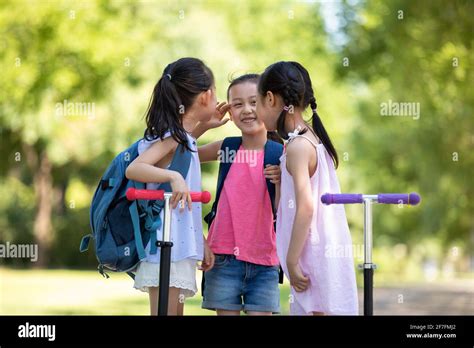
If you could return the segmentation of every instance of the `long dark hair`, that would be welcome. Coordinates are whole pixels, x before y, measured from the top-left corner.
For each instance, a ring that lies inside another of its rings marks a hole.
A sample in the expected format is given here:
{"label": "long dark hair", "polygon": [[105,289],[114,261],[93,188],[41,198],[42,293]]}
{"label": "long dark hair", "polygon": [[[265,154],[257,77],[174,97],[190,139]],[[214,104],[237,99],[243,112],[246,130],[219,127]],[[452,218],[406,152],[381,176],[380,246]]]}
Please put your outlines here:
{"label": "long dark hair", "polygon": [[153,140],[158,138],[162,139],[166,132],[170,131],[171,135],[176,142],[183,145],[190,150],[187,140],[187,135],[182,123],[182,117],[186,110],[191,107],[197,95],[210,89],[214,84],[214,79],[212,71],[200,60],[195,58],[182,58],[166,66],[162,75],[155,86],[153,92],[146,114],[146,121],[147,127],[144,134],[145,139],[149,140]]}
{"label": "long dark hair", "polygon": [[[229,80],[229,85],[227,91],[227,99],[229,102],[229,95],[230,89],[234,86],[247,82],[258,84],[258,82],[260,75],[258,74],[253,73],[249,73],[240,76],[236,78],[233,78]],[[267,131],[267,139],[275,141],[279,143],[283,143],[281,138],[273,131]]]}
{"label": "long dark hair", "polygon": [[[258,87],[258,91],[261,96],[265,96],[269,90],[273,93],[282,97],[286,107],[298,107],[304,109],[310,106],[312,110],[312,128],[314,132],[321,141],[333,159],[336,169],[339,163],[337,152],[317,112],[317,105],[310,77],[308,71],[300,64],[296,62],[292,62],[280,61],[269,66],[260,77]],[[284,128],[286,116],[288,112],[285,107],[281,112],[277,121],[277,133],[284,139],[288,139],[288,134]],[[307,132],[306,127],[300,134]]]}

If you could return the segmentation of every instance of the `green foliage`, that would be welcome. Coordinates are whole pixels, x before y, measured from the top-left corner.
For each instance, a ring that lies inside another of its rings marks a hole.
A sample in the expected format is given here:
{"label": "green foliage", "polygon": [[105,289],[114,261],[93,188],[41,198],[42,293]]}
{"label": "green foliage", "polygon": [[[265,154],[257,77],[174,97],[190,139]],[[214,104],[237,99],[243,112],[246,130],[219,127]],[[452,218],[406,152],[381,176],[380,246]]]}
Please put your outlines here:
{"label": "green foliage", "polygon": [[[473,251],[470,240],[474,227],[472,218],[474,186],[470,178],[474,164],[473,141],[474,117],[474,97],[470,91],[473,83],[472,33],[473,23],[471,14],[474,9],[473,3],[468,1],[397,1],[377,2],[367,1],[351,6],[346,4],[344,10],[346,43],[341,52],[341,61],[344,57],[349,59],[349,66],[339,65],[335,68],[348,82],[352,82],[358,96],[358,111],[357,124],[349,140],[357,161],[354,175],[360,179],[359,188],[369,192],[394,191],[418,191],[422,196],[422,205],[417,208],[377,208],[375,223],[384,235],[387,243],[406,243],[411,248],[430,237],[435,237],[445,250],[455,245]],[[390,101],[420,103],[420,118],[410,116],[402,117],[382,116],[382,104]]]}
{"label": "green foliage", "polygon": [[[52,190],[50,199],[53,203],[51,265],[73,267],[96,265],[93,253],[83,256],[77,252],[80,237],[89,231],[88,205],[100,176],[115,155],[143,134],[145,124],[143,118],[153,87],[168,63],[183,56],[194,56],[203,59],[214,71],[219,101],[225,98],[229,78],[248,72],[260,72],[268,65],[279,60],[297,60],[310,70],[321,117],[342,159],[339,174],[342,190],[348,192],[419,191],[424,199],[417,208],[375,207],[375,244],[388,253],[398,244],[406,244],[410,253],[418,253],[417,245],[429,242],[437,252],[421,251],[426,257],[445,258],[450,248],[460,246],[462,255],[468,255],[470,234],[473,229],[473,187],[470,175],[474,163],[473,142],[472,45],[472,3],[463,1],[443,3],[436,1],[344,2],[340,5],[343,43],[329,42],[322,16],[324,4],[294,1],[170,1],[147,2],[121,1],[60,1],[36,2],[11,0],[0,3],[0,106],[1,161],[0,166],[0,241],[28,242],[34,239],[33,225],[39,203],[37,175],[41,165],[38,159],[44,154],[51,163]],[[419,102],[421,117],[381,117],[381,102]],[[202,144],[240,133],[230,121],[226,126],[208,132],[199,140]],[[361,207],[347,207],[354,242],[361,243]],[[203,188],[214,193],[217,173],[217,163],[202,165]],[[406,264],[412,265],[424,258],[416,256]],[[341,64],[344,57],[349,59],[348,67]],[[204,214],[211,208],[205,205]]]}
{"label": "green foliage", "polygon": [[[73,1],[31,2],[5,1],[0,6],[0,16],[2,83],[0,122],[3,160],[0,165],[0,176],[7,179],[0,186],[9,193],[2,197],[2,231],[0,241],[34,240],[33,224],[40,200],[37,174],[41,165],[40,158],[47,158],[51,163],[52,192],[46,194],[53,203],[52,224],[51,265],[74,266],[95,263],[94,258],[77,254],[77,246],[81,235],[89,231],[88,208],[82,204],[90,200],[100,176],[115,155],[142,134],[144,127],[143,116],[154,85],[168,63],[182,56],[195,56],[204,60],[214,71],[219,99],[224,100],[229,77],[247,72],[258,72],[277,59],[293,59],[301,61],[311,69],[319,62],[322,72],[318,72],[317,83],[325,84],[331,81],[330,64],[323,59],[325,37],[317,6],[311,4],[226,1],[137,3],[93,1],[78,3]],[[215,192],[217,163],[203,164],[203,188]],[[235,126],[230,124],[220,129],[210,131],[200,139],[201,143],[219,140],[226,136],[239,133]],[[18,199],[26,200],[20,192],[29,193],[29,209],[18,210]],[[274,36],[270,41],[266,36],[266,27],[275,28]],[[331,98],[334,94],[325,91],[320,98]],[[87,189],[77,189],[77,182],[83,183]],[[305,41],[305,45],[300,45],[295,37]],[[17,193],[13,192],[19,185],[23,189]],[[313,54],[318,54],[318,59],[313,61]],[[205,205],[204,214],[211,208]],[[16,185],[10,184],[14,177]]]}

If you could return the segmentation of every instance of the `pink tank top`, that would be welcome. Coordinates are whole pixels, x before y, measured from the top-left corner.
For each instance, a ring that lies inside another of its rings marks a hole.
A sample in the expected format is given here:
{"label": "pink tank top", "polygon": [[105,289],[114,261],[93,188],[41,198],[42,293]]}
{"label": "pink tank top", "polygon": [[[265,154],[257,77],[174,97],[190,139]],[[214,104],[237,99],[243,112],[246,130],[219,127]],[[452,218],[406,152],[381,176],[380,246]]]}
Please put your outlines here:
{"label": "pink tank top", "polygon": [[[219,201],[216,216],[210,227],[208,238],[208,243],[212,251],[217,254],[233,254],[239,260],[261,265],[273,266],[279,264],[276,249],[276,237],[273,224],[273,214],[270,200],[263,171],[264,150],[254,152],[257,161],[234,161],[225,180]],[[238,152],[246,151],[241,145],[235,158],[248,158]]]}

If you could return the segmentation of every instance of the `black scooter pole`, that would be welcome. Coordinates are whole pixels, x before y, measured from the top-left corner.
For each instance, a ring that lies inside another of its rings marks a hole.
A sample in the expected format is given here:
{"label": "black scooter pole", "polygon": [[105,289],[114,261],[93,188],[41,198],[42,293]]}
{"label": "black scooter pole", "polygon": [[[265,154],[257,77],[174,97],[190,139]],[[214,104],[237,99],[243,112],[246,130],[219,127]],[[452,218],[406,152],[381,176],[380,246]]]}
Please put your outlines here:
{"label": "black scooter pole", "polygon": [[170,275],[171,253],[172,242],[170,241],[171,219],[171,214],[170,203],[171,193],[164,193],[164,216],[163,239],[162,241],[157,241],[157,246],[161,248],[160,261],[159,289],[158,308],[158,316],[168,316],[168,310],[169,287]]}
{"label": "black scooter pole", "polygon": [[373,247],[372,238],[372,210],[373,198],[366,197],[363,202],[364,206],[364,262],[363,266],[364,284],[364,316],[373,316],[373,280],[374,270],[376,267],[376,265],[372,263],[372,245]]}
{"label": "black scooter pole", "polygon": [[364,315],[367,316],[372,316],[373,314],[373,279],[374,269],[372,268],[367,268],[365,269],[364,270]]}

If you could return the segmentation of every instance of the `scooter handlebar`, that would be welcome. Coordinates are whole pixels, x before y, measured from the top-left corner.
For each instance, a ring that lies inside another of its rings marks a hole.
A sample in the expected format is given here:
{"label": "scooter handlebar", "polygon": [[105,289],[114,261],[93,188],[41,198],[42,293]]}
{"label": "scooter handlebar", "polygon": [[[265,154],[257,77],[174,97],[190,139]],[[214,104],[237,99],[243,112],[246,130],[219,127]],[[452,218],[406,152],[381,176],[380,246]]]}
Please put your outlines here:
{"label": "scooter handlebar", "polygon": [[[386,194],[377,194],[377,203],[386,204],[398,204],[417,205],[421,200],[420,194],[414,193],[405,194],[399,193],[390,193]],[[335,204],[356,204],[363,203],[364,199],[364,194],[347,194],[343,193],[339,194],[333,194],[327,193],[321,196],[321,202],[326,205]]]}
{"label": "scooter handlebar", "polygon": [[387,204],[397,204],[418,205],[421,200],[421,198],[419,194],[412,192],[414,193],[404,194],[378,194],[378,203]]}
{"label": "scooter handlebar", "polygon": [[361,194],[348,194],[344,193],[340,194],[333,194],[327,193],[321,196],[321,202],[327,205],[334,204],[355,204],[362,203],[363,201],[363,195]]}
{"label": "scooter handlebar", "polygon": [[[126,196],[128,200],[163,200],[165,192],[164,190],[151,190],[130,188],[126,192]],[[210,192],[206,191],[200,192],[190,192],[191,198],[193,202],[200,202],[205,204],[210,202],[211,198]]]}

